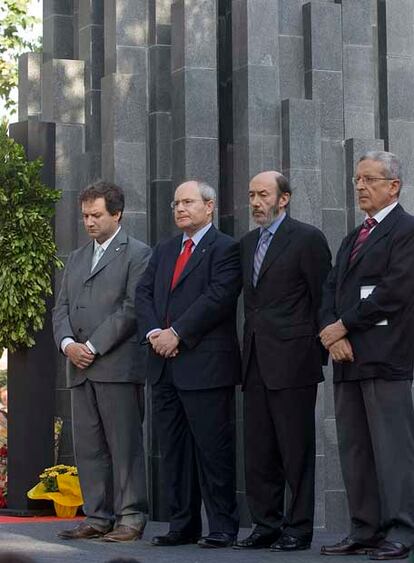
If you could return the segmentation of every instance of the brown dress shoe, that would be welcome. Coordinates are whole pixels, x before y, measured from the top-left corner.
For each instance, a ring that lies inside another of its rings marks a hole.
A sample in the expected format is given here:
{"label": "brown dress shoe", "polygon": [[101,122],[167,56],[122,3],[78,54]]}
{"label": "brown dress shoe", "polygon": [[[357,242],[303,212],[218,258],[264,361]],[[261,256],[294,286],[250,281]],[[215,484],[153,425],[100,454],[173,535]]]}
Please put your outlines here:
{"label": "brown dress shoe", "polygon": [[394,542],[383,540],[378,546],[378,547],[372,550],[369,555],[369,559],[374,560],[384,560],[403,559],[408,558],[409,554],[409,548],[403,544],[399,542]]}
{"label": "brown dress shoe", "polygon": [[336,544],[330,545],[322,546],[320,551],[321,555],[345,555],[366,554],[373,550],[376,546],[374,544],[371,546],[356,541],[349,537],[347,537]]}
{"label": "brown dress shoe", "polygon": [[59,538],[64,539],[89,539],[98,538],[103,536],[105,532],[101,531],[86,523],[82,522],[77,526],[71,529],[61,531],[57,534]]}
{"label": "brown dress shoe", "polygon": [[112,542],[119,542],[134,541],[142,538],[143,533],[145,525],[143,525],[139,528],[133,528],[129,526],[123,525],[119,525],[113,530],[105,534],[102,539],[103,541]]}

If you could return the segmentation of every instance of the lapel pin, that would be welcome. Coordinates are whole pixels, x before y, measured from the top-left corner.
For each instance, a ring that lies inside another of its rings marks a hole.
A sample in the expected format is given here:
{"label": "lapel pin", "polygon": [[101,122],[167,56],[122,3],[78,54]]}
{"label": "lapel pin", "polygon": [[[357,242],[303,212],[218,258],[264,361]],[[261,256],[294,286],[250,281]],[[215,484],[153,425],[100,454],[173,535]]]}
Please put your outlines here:
{"label": "lapel pin", "polygon": [[204,247],[201,252],[204,253],[206,252],[206,250]]}
{"label": "lapel pin", "polygon": [[115,250],[116,252],[120,250],[120,247],[117,247]]}

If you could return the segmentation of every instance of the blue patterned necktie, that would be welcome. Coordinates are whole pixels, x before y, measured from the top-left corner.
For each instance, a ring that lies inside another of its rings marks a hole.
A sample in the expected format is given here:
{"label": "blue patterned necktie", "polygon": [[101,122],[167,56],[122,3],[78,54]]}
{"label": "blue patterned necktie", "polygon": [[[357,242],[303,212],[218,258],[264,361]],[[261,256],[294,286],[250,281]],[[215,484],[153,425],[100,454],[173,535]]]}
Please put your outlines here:
{"label": "blue patterned necktie", "polygon": [[261,267],[266,253],[272,237],[272,232],[267,229],[264,229],[260,237],[255,253],[254,257],[253,272],[253,286],[256,287]]}

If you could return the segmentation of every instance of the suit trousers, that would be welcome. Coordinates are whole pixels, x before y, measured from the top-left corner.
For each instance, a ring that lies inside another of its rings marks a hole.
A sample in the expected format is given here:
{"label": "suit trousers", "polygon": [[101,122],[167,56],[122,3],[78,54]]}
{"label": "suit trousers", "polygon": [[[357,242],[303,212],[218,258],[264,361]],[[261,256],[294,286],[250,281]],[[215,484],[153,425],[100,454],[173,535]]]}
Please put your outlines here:
{"label": "suit trousers", "polygon": [[87,523],[103,531],[122,525],[138,528],[145,521],[148,510],[147,500],[145,462],[143,444],[142,422],[144,415],[144,386],[140,384],[126,383],[97,382],[86,380],[83,384],[72,388],[72,416],[75,454],[84,502],[84,509]]}
{"label": "suit trousers", "polygon": [[197,537],[201,535],[202,527],[200,511],[202,498],[205,505],[210,532],[224,532],[235,536],[238,532],[239,518],[235,493],[236,489],[235,472],[235,418],[234,387],[227,387],[197,390],[180,390],[174,384],[168,359],[160,379],[152,388],[153,412],[159,439],[163,465],[163,474],[170,514],[170,530],[183,532],[189,535]]}
{"label": "suit trousers", "polygon": [[340,458],[351,518],[351,537],[356,540],[366,540],[384,537],[388,540],[401,542],[408,546],[414,545],[414,414],[410,380],[395,381],[376,379],[362,380],[336,383],[334,387],[336,418]]}
{"label": "suit trousers", "polygon": [[[269,534],[281,528],[292,536],[311,539],[313,532],[315,464],[315,404],[318,385],[278,390],[271,390],[267,388],[259,372],[255,348],[253,347],[248,368],[244,397],[245,436],[246,495],[253,522],[257,525],[255,531],[262,534]],[[286,483],[289,485],[290,493],[286,514],[284,512]]]}

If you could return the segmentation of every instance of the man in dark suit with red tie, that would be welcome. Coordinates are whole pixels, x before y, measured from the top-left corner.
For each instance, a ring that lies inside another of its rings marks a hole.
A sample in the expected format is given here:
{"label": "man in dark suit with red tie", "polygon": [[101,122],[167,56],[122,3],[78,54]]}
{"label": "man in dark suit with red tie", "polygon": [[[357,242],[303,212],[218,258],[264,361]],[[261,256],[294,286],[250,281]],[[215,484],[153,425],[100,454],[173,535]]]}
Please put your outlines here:
{"label": "man in dark suit with red tie", "polygon": [[414,360],[414,218],[403,210],[398,201],[402,183],[400,162],[393,154],[386,152],[371,152],[359,159],[354,180],[359,206],[366,214],[364,223],[345,238],[338,252],[336,263],[324,288],[321,312],[321,340],[332,356],[334,368],[334,392],[339,451],[351,519],[350,535],[339,543],[321,548],[324,555],[347,555],[367,553],[371,560],[405,559],[414,543],[414,412],[411,391]]}
{"label": "man in dark suit with red tie", "polygon": [[[157,424],[170,513],[170,530],[166,535],[153,537],[152,545],[171,546],[197,542],[202,547],[217,548],[231,546],[237,535],[239,516],[235,497],[234,388],[240,377],[240,356],[236,330],[236,305],[241,286],[239,246],[233,239],[217,230],[212,223],[216,197],[214,189],[202,182],[189,180],[178,187],[172,205],[176,225],[184,233],[156,246],[148,267],[136,289],[136,311],[140,338],[149,341],[148,380],[152,387],[154,419]],[[210,533],[201,540],[201,499],[205,505]]]}

